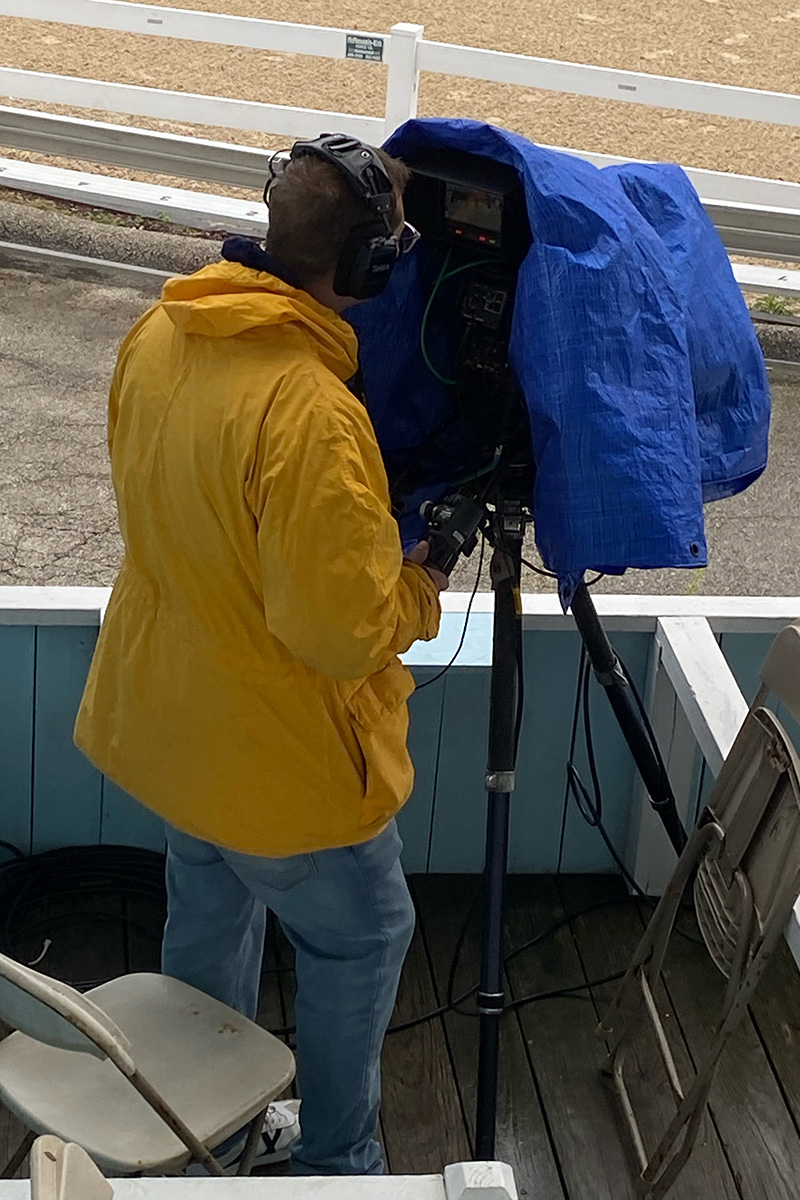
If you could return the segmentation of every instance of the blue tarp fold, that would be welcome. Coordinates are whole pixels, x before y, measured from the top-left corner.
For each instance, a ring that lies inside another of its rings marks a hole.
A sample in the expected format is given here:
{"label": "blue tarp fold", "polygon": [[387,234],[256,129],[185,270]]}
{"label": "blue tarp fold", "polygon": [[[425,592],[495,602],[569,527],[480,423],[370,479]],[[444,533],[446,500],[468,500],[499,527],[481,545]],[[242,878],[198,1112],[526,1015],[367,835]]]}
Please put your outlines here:
{"label": "blue tarp fold", "polygon": [[[672,165],[628,164],[600,170],[578,158],[536,146],[521,136],[472,121],[431,119],[407,122],[387,143],[387,150],[413,163],[416,150],[449,147],[512,165],[523,183],[533,242],[520,269],[509,352],[528,409],[537,469],[533,506],[537,544],[545,565],[558,574],[565,604],[586,569],[620,573],[628,568],[697,567],[707,562],[702,502],[736,494],[755,480],[766,465],[770,397],[760,348],[724,248],[684,171]],[[441,423],[452,403],[447,388],[426,367],[420,345],[422,316],[432,285],[423,246],[399,264],[384,295],[347,313],[358,332],[369,408],[390,472]],[[420,497],[440,493],[468,465],[470,446],[452,430],[431,447],[412,457],[425,482],[410,500],[401,527],[410,539],[421,532],[412,512]],[[429,331],[429,354],[445,367],[457,334],[455,280],[451,309],[443,292]]]}

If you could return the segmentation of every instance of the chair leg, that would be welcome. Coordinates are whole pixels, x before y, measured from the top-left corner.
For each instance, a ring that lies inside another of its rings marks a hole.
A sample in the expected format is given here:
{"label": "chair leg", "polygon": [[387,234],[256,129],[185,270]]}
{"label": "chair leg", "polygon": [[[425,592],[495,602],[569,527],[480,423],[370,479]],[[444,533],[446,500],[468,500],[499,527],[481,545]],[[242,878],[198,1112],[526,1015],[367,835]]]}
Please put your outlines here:
{"label": "chair leg", "polygon": [[237,1176],[249,1176],[251,1171],[269,1106],[266,1106],[251,1122],[247,1138],[237,1172]]}
{"label": "chair leg", "polygon": [[695,829],[663,894],[644,932],[614,999],[597,1028],[597,1035],[608,1043],[610,1055],[609,1065],[613,1071],[613,1053],[622,1041],[633,1034],[644,1018],[638,975],[640,968],[649,981],[656,981],[661,970],[668,941],[684,894],[698,862],[705,852],[710,841],[719,836],[718,827],[711,823]]}
{"label": "chair leg", "polygon": [[27,1131],[17,1149],[0,1175],[0,1179],[8,1179],[13,1178],[17,1171],[24,1161],[30,1150],[36,1137],[35,1131]]}
{"label": "chair leg", "polygon": [[226,1172],[218,1161],[185,1124],[137,1069],[128,1077],[130,1082],[181,1141],[190,1152],[192,1160],[200,1162],[213,1177],[226,1177]]}

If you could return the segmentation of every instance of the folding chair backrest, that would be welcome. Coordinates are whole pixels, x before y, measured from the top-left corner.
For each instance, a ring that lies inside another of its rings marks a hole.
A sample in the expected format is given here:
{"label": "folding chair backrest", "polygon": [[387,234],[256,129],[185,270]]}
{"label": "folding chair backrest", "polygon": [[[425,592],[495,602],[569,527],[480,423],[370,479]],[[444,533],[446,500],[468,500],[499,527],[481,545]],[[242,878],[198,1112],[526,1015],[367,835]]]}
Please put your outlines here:
{"label": "folding chair backrest", "polygon": [[36,1040],[58,1048],[88,1053],[100,1058],[110,1057],[128,1076],[135,1072],[129,1042],[110,1018],[88,998],[67,985],[53,980],[0,954],[0,1018],[13,1028]]}
{"label": "folding chair backrest", "polygon": [[772,693],[786,706],[796,721],[800,722],[800,620],[783,628],[773,641],[761,668],[760,674],[764,687],[757,700],[763,701],[764,690]]}
{"label": "folding chair backrest", "polygon": [[764,683],[720,772],[702,820],[716,822],[724,832],[724,839],[701,860],[695,883],[695,905],[701,930],[715,964],[728,978],[732,972],[740,931],[746,922],[751,921],[749,958],[755,953],[767,933],[787,921],[800,889],[800,759],[781,721],[763,705],[770,691],[795,715],[800,717],[800,626],[788,626],[774,640],[761,671]]}

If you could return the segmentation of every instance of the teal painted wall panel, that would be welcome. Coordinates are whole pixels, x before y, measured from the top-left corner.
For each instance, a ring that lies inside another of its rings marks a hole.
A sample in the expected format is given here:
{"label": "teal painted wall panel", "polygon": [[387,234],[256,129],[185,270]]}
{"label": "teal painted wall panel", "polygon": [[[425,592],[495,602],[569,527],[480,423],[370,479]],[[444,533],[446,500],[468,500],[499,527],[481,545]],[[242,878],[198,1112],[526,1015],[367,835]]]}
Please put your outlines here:
{"label": "teal painted wall panel", "polygon": [[99,843],[102,778],[74,745],[72,735],[75,718],[85,683],[97,635],[97,628],[72,626],[40,626],[37,633],[34,752],[33,773],[33,826],[32,851],[37,852],[60,846]]}
{"label": "teal painted wall panel", "polygon": [[[773,634],[737,634],[725,633],[721,639],[721,647],[748,704],[752,703],[760,685],[759,669],[773,640]],[[800,753],[800,727],[791,714],[783,704],[771,702],[770,707],[774,709],[793,742]]]}
{"label": "teal painted wall panel", "polygon": [[566,769],[580,653],[580,640],[575,632],[530,632],[524,633],[525,703],[518,761],[517,786],[511,809],[509,866],[513,872],[555,872],[558,867],[565,802]]}
{"label": "teal painted wall panel", "polygon": [[415,769],[415,784],[412,796],[398,815],[398,828],[404,843],[403,865],[406,873],[421,873],[428,869],[432,817],[439,756],[439,746],[444,696],[444,678],[431,683],[441,673],[439,668],[415,668],[413,672],[419,690],[412,695],[409,704],[409,749]]}
{"label": "teal painted wall panel", "polygon": [[25,853],[30,852],[31,834],[33,717],[36,630],[31,626],[0,626],[0,839],[9,841]]}
{"label": "teal painted wall panel", "polygon": [[102,781],[100,839],[103,844],[135,846],[160,852],[165,850],[164,822],[160,817],[146,808],[104,776]]}
{"label": "teal painted wall panel", "polygon": [[[589,697],[592,733],[603,804],[602,823],[619,856],[624,857],[631,806],[633,799],[636,770],[633,759],[602,687],[592,678]],[[567,872],[618,871],[617,867],[598,829],[588,824],[581,814],[574,799],[570,797],[567,807],[560,869]],[[613,633],[610,639],[617,653],[628,668],[640,695],[644,694],[652,639],[648,633]],[[581,719],[576,747],[575,764],[583,782],[592,794],[590,773],[584,743]],[[574,708],[575,684],[570,687],[570,701]],[[569,726],[571,732],[571,707]]]}
{"label": "teal painted wall panel", "polygon": [[773,638],[773,634],[751,633],[753,634],[725,633],[720,637],[720,646],[734,676],[748,704],[752,702],[760,684],[758,672]]}
{"label": "teal painted wall panel", "polygon": [[481,869],[484,856],[486,808],[485,776],[487,761],[490,672],[483,668],[464,667],[451,670],[445,678],[444,704],[429,866],[430,872],[469,872]]}
{"label": "teal painted wall panel", "polygon": [[[13,765],[16,800],[3,812],[4,828],[23,834],[32,826],[35,851],[59,845],[105,842],[161,848],[161,822],[94,770],[72,744],[72,730],[96,638],[95,628],[48,626],[37,630],[6,627],[0,647],[0,668],[11,678],[4,703],[24,729],[25,705],[34,712],[33,647],[37,644],[34,737],[19,737],[19,752],[1,751]],[[406,846],[404,862],[408,871],[479,871],[483,862],[486,814],[484,780],[487,752],[490,677],[485,622],[480,646],[474,647],[480,665],[454,667],[445,678],[411,698],[409,742],[416,769],[415,793],[398,820]],[[586,826],[571,801],[565,810],[566,767],[580,646],[576,632],[526,631],[526,708],[521,740],[517,791],[512,801],[510,863],[514,871],[553,871],[559,867],[571,871],[613,868],[597,832]],[[594,730],[611,835],[621,847],[628,816],[633,768],[604,696],[593,686]],[[650,642],[649,634],[624,634],[613,638],[637,680],[643,685]],[[414,664],[420,681],[438,673],[431,664]],[[583,774],[586,762],[580,751],[578,761]]]}

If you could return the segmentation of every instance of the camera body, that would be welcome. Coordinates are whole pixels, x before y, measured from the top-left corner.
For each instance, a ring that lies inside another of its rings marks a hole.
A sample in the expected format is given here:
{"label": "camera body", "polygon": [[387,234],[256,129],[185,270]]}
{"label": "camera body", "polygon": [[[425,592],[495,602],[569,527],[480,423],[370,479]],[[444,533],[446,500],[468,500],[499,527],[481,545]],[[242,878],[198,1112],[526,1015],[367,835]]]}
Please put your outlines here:
{"label": "camera body", "polygon": [[[455,362],[445,381],[451,389],[455,420],[461,421],[477,448],[479,467],[470,477],[455,482],[455,487],[438,505],[422,504],[421,515],[430,522],[431,559],[448,574],[461,553],[470,554],[488,504],[509,500],[527,508],[530,504],[534,471],[528,414],[508,356],[518,270],[532,242],[522,185],[513,167],[456,150],[419,151],[407,159],[413,173],[405,194],[405,214],[422,235],[424,247],[443,265],[426,310],[426,320],[434,304],[451,306],[446,319],[459,329]],[[436,296],[441,281],[458,278],[461,288],[454,300],[453,291]],[[426,331],[423,320],[422,339],[424,348]]]}

